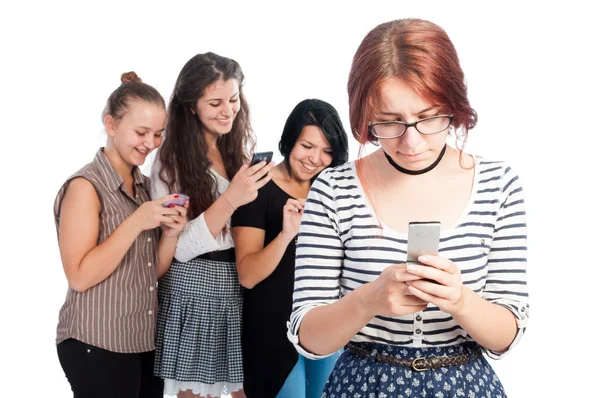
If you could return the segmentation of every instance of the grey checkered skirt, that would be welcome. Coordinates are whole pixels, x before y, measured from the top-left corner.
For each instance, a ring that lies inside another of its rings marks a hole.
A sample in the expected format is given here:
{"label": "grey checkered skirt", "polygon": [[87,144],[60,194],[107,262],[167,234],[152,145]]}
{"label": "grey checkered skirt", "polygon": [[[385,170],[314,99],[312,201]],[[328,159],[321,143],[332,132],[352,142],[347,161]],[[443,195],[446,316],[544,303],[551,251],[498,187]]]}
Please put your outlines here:
{"label": "grey checkered skirt", "polygon": [[185,263],[174,260],[169,270],[159,282],[158,288],[159,310],[157,318],[155,375],[165,379],[171,379],[183,382],[194,382],[208,384],[223,383],[243,383],[241,339],[241,324],[243,295],[242,288],[238,280],[233,249],[229,251],[210,253],[200,256]]}

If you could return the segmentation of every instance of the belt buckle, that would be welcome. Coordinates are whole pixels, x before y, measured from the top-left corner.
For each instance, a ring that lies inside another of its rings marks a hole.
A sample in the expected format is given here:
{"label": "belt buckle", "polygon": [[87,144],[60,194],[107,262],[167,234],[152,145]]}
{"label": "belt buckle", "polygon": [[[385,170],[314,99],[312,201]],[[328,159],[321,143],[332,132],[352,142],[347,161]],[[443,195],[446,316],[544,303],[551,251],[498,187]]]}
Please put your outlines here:
{"label": "belt buckle", "polygon": [[[418,357],[420,358],[416,358],[412,361],[411,366],[412,369],[418,372],[421,372],[427,370],[428,368],[426,365],[426,358],[422,357]],[[417,363],[417,361],[421,361],[421,360],[425,363],[425,367],[419,367]]]}

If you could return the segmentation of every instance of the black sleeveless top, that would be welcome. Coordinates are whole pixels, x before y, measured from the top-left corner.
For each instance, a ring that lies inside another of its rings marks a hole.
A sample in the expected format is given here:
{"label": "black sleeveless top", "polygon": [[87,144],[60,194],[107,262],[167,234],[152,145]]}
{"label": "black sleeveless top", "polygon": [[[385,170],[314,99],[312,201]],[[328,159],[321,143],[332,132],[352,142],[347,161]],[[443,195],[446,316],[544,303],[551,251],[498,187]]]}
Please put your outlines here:
{"label": "black sleeveless top", "polygon": [[[244,390],[247,398],[275,398],[298,359],[298,354],[287,338],[287,322],[291,315],[295,264],[295,238],[288,246],[280,262],[271,275],[251,289],[245,289],[244,294],[242,340],[244,371]],[[281,232],[283,224],[283,208],[287,200],[291,197],[271,180],[260,189],[256,200],[238,209],[232,217],[231,227],[243,226],[259,228],[265,231],[265,247]]]}

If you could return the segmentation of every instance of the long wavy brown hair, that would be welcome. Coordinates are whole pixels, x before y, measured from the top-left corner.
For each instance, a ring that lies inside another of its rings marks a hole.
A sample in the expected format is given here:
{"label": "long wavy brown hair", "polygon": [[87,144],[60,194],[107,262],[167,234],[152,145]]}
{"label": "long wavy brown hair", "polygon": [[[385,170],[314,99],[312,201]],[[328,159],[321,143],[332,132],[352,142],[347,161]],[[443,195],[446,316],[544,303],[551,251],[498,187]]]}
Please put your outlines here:
{"label": "long wavy brown hair", "polygon": [[249,160],[249,154],[253,151],[255,140],[250,122],[249,108],[242,89],[244,78],[240,65],[234,60],[210,52],[205,54],[199,54],[193,57],[185,64],[178,77],[168,107],[168,115],[164,141],[158,153],[160,164],[159,178],[168,185],[170,193],[176,190],[190,196],[189,217],[193,219],[206,210],[217,198],[217,181],[210,171],[211,163],[208,158],[208,146],[205,138],[204,127],[198,115],[192,112],[196,109],[198,100],[202,97],[207,87],[219,80],[236,79],[239,85],[240,108],[233,123],[231,132],[218,138],[217,145],[223,160],[228,179],[232,179],[241,166]]}

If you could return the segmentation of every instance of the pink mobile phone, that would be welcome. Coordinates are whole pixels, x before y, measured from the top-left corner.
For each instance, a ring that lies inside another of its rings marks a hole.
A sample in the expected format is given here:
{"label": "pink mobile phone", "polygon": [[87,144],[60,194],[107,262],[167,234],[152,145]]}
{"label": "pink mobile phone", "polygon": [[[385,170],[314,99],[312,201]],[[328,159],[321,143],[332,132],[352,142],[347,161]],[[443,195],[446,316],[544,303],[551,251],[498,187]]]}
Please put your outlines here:
{"label": "pink mobile phone", "polygon": [[189,200],[189,197],[183,194],[176,194],[180,196],[179,197],[168,201],[163,204],[163,207],[170,207],[170,205],[184,206],[185,202]]}

